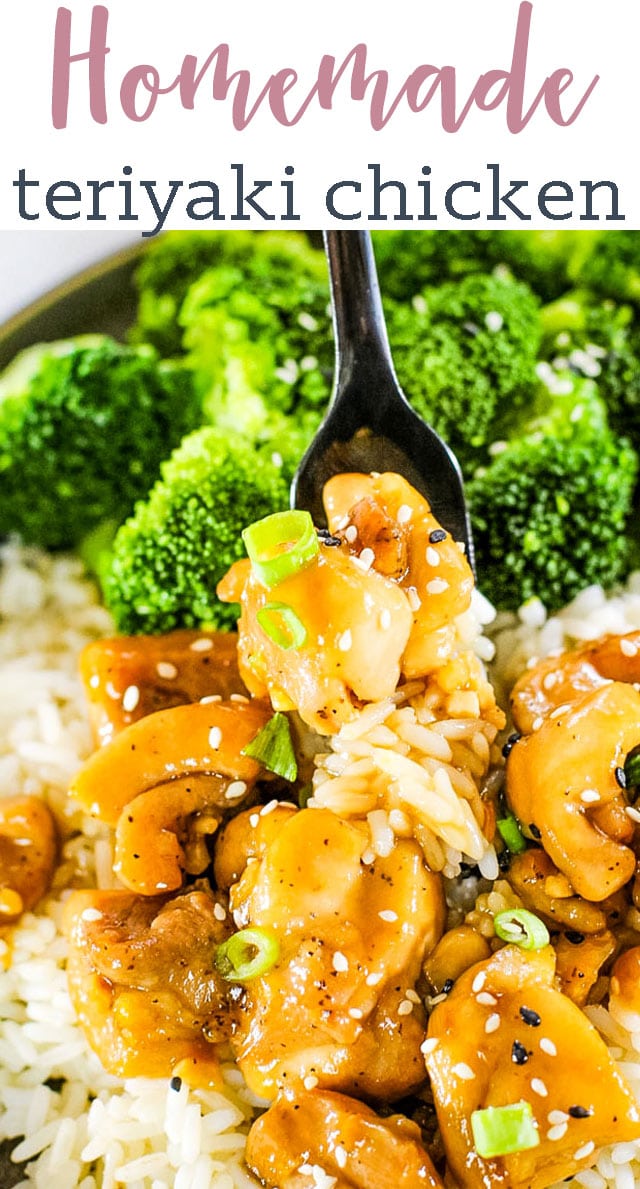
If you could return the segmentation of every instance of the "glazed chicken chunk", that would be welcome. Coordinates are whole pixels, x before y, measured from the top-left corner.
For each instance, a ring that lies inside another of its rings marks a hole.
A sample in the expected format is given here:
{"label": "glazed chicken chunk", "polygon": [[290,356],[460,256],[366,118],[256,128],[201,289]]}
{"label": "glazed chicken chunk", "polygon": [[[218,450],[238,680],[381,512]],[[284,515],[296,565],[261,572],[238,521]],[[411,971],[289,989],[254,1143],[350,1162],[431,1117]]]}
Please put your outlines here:
{"label": "glazed chicken chunk", "polygon": [[249,1167],[269,1189],[315,1189],[320,1171],[332,1179],[333,1189],[431,1189],[442,1189],[443,1184],[422,1143],[419,1128],[407,1118],[397,1115],[381,1119],[368,1107],[341,1094],[315,1090],[280,1097],[276,1103],[254,1123],[248,1138],[246,1158]]}
{"label": "glazed chicken chunk", "polygon": [[0,925],[12,923],[19,918],[23,911],[33,908],[49,889],[54,871],[58,848],[57,831],[51,811],[42,799],[31,796],[17,796],[0,799]]}
{"label": "glazed chicken chunk", "polygon": [[[527,952],[509,945],[462,975],[445,1001],[436,1006],[429,1020],[426,1061],[448,1163],[455,1180],[466,1189],[541,1189],[592,1165],[603,1145],[640,1137],[640,1114],[634,1097],[624,1082],[601,1037],[580,1009],[556,988],[554,978],[555,957],[551,947]],[[538,1144],[507,1155],[485,1158],[477,1153],[472,1130],[472,1115],[480,1109],[530,1103]]]}
{"label": "glazed chicken chunk", "polygon": [[[250,1089],[266,1098],[274,1098],[282,1087],[316,1085],[390,1102],[415,1089],[425,1078],[420,1048],[424,1035],[424,1016],[415,987],[424,957],[437,942],[444,924],[444,904],[440,878],[426,870],[421,850],[413,841],[399,840],[388,857],[367,865],[361,858],[369,843],[368,826],[343,821],[328,810],[311,809],[286,814],[261,848],[251,843],[253,857],[229,896],[237,925],[264,929],[279,940],[280,958],[270,971],[246,984],[244,995],[236,1004],[233,1047]],[[224,868],[224,834],[217,845],[216,870]],[[263,818],[256,814],[249,828],[259,832]]]}
{"label": "glazed chicken chunk", "polygon": [[170,1075],[180,1061],[187,1064],[192,1082],[218,1080],[216,1044],[228,1038],[230,1023],[227,1001],[228,986],[215,968],[215,950],[233,931],[224,897],[215,897],[203,886],[171,899],[140,897],[123,890],[73,892],[65,908],[65,927],[71,945],[67,969],[71,996],[79,1021],[106,1070],[121,1077],[138,1076],[157,1077]]}

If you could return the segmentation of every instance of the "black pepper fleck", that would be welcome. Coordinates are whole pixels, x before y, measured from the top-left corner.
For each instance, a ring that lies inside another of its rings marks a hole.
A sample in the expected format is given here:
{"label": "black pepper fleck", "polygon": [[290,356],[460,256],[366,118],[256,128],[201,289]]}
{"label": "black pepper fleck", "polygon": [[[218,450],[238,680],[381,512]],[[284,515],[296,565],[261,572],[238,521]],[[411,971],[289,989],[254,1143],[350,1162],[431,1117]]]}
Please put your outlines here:
{"label": "black pepper fleck", "polygon": [[171,1078],[170,1087],[173,1091],[180,1092],[182,1084],[182,1080],[180,1076],[175,1076]]}
{"label": "black pepper fleck", "polygon": [[568,1113],[572,1118],[579,1119],[589,1118],[592,1114],[592,1110],[580,1105],[575,1105],[568,1108]]}

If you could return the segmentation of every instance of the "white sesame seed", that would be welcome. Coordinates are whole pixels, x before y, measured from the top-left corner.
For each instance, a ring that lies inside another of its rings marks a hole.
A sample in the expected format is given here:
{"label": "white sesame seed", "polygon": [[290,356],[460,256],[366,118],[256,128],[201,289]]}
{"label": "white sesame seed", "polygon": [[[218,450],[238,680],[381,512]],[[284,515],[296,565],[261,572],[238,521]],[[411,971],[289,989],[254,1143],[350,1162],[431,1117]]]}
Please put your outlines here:
{"label": "white sesame seed", "polygon": [[103,915],[98,909],[92,907],[88,907],[81,913],[81,919],[88,922],[94,922],[102,919]]}
{"label": "white sesame seed", "polygon": [[490,332],[495,333],[499,331],[504,326],[504,320],[502,315],[497,311],[489,311],[485,316],[485,325]]}
{"label": "white sesame seed", "polygon": [[318,365],[318,360],[316,356],[312,355],[307,355],[302,358],[300,362],[300,370],[303,372],[313,371]]}
{"label": "white sesame seed", "polygon": [[490,1034],[496,1031],[500,1026],[501,1021],[499,1014],[495,1013],[489,1016],[485,1023],[485,1033]]}
{"label": "white sesame seed", "polygon": [[486,971],[480,971],[475,977],[472,983],[472,992],[475,994],[481,991],[486,981]]}
{"label": "white sesame seed", "polygon": [[387,608],[385,608],[381,611],[379,619],[381,630],[387,630],[391,625],[391,619],[392,619],[390,610]]}
{"label": "white sesame seed", "polygon": [[100,678],[98,674],[93,674],[89,680],[89,686],[92,688],[97,688],[100,683]]}
{"label": "white sesame seed", "polygon": [[348,628],[339,636],[337,641],[338,649],[343,652],[348,652],[352,647],[352,633]]}
{"label": "white sesame seed", "polygon": [[366,985],[372,987],[378,985],[382,981],[383,975],[382,973],[373,972],[367,976],[366,980]]}
{"label": "white sesame seed", "polygon": [[178,668],[171,662],[162,661],[157,663],[156,670],[160,677],[168,680],[172,680],[176,678],[178,674]]}
{"label": "white sesame seed", "polygon": [[547,1097],[548,1091],[544,1082],[539,1078],[533,1078],[531,1082],[531,1088],[535,1093],[541,1097]]}
{"label": "white sesame seed", "polygon": [[274,811],[278,804],[277,799],[273,799],[264,806],[260,811],[260,816],[263,817]]}
{"label": "white sesame seed", "polygon": [[640,822],[640,812],[632,806],[627,806],[625,810],[626,813],[630,819],[636,822]]}
{"label": "white sesame seed", "polygon": [[497,1003],[497,999],[491,994],[487,992],[479,993],[476,998],[477,1003],[482,1006],[495,1006]]}
{"label": "white sesame seed", "polygon": [[429,581],[426,585],[426,592],[431,595],[436,595],[444,593],[449,587],[449,583],[445,579],[437,578]]}
{"label": "white sesame seed", "polygon": [[298,316],[298,323],[302,328],[311,332],[317,330],[318,324],[314,316],[306,311],[302,311]]}
{"label": "white sesame seed", "polygon": [[415,1004],[420,1004],[420,997],[416,991],[410,988],[405,991],[405,997]]}
{"label": "white sesame seed", "polygon": [[225,792],[225,799],[231,801],[236,800],[245,794],[247,790],[247,784],[243,781],[234,781],[230,783]]}
{"label": "white sesame seed", "polygon": [[353,525],[349,525],[345,531],[345,538],[348,543],[352,544],[356,541],[358,534],[357,528]]}
{"label": "white sesame seed", "polygon": [[627,658],[636,657],[638,650],[638,646],[630,640],[623,638],[620,641],[620,650]]}
{"label": "white sesame seed", "polygon": [[542,1037],[539,1042],[541,1050],[548,1055],[553,1056],[557,1056],[557,1049],[555,1044],[550,1038]]}
{"label": "white sesame seed", "polygon": [[219,726],[212,726],[209,732],[208,739],[209,746],[215,751],[219,748],[222,741],[222,732]]}
{"label": "white sesame seed", "polygon": [[375,554],[373,550],[369,548],[366,548],[361,551],[358,560],[362,567],[366,567],[367,570],[371,568],[375,560]]}
{"label": "white sesame seed", "polygon": [[376,856],[375,852],[372,848],[368,847],[363,852],[361,856],[361,862],[366,866],[370,866],[375,862]]}
{"label": "white sesame seed", "polygon": [[555,672],[551,672],[545,676],[542,683],[545,690],[548,691],[554,687],[560,679],[559,675]]}
{"label": "white sesame seed", "polygon": [[108,681],[105,686],[105,689],[108,696],[114,700],[120,700],[121,696],[120,691],[116,689],[110,681]]}
{"label": "white sesame seed", "polygon": [[568,1123],[562,1123],[548,1129],[546,1138],[552,1142],[557,1141],[563,1138],[567,1131]]}
{"label": "white sesame seed", "polygon": [[413,612],[417,612],[420,608],[422,604],[422,601],[415,587],[413,586],[408,586],[406,593],[410,608]]}
{"label": "white sesame seed", "polygon": [[394,922],[398,920],[398,915],[395,911],[391,910],[383,910],[378,913],[380,919],[386,922]]}
{"label": "white sesame seed", "polygon": [[544,718],[542,716],[538,716],[533,720],[532,727],[532,731],[538,731],[542,726],[544,722]]}
{"label": "white sesame seed", "polygon": [[408,1000],[406,999],[401,1001],[399,1005],[397,1010],[397,1014],[402,1017],[407,1016],[412,1013],[414,1005]]}
{"label": "white sesame seed", "polygon": [[345,1169],[347,1162],[347,1152],[341,1145],[337,1145],[334,1149],[334,1155],[336,1163],[340,1169]]}
{"label": "white sesame seed", "polygon": [[586,804],[598,802],[600,801],[600,794],[596,790],[586,789],[581,793],[580,798],[582,802]]}
{"label": "white sesame seed", "polygon": [[190,649],[195,652],[203,652],[210,651],[213,647],[213,640],[204,637],[201,637],[191,643]]}
{"label": "white sesame seed", "polygon": [[122,707],[127,712],[131,712],[135,710],[138,705],[140,698],[140,691],[138,685],[129,685],[124,692],[122,700]]}
{"label": "white sesame seed", "polygon": [[207,704],[214,703],[222,701],[222,695],[206,695],[200,699],[200,704]]}
{"label": "white sesame seed", "polygon": [[564,704],[559,706],[551,713],[549,717],[554,720],[560,717],[564,714],[571,709],[570,704]]}
{"label": "white sesame seed", "polygon": [[553,1125],[557,1125],[568,1122],[570,1116],[565,1112],[560,1110],[554,1109],[547,1116],[548,1122]]}
{"label": "white sesame seed", "polygon": [[363,1015],[363,1011],[361,1009],[354,1007],[355,1008],[350,1008],[348,1013],[350,1017],[357,1020],[362,1019]]}
{"label": "white sesame seed", "polygon": [[429,546],[426,551],[426,558],[427,564],[433,567],[439,566],[440,562],[440,555],[436,549],[432,546]]}
{"label": "white sesame seed", "polygon": [[221,921],[226,921],[227,913],[223,905],[218,902],[214,904],[213,914],[216,920]]}
{"label": "white sesame seed", "polygon": [[249,820],[250,825],[254,830],[259,825],[260,815],[259,813],[255,813],[250,815]]}
{"label": "white sesame seed", "polygon": [[347,959],[344,954],[339,951],[333,953],[332,962],[332,966],[335,971],[341,973],[347,972],[349,968],[349,964]]}
{"label": "white sesame seed", "polygon": [[249,704],[249,698],[244,695],[237,693],[233,693],[230,697],[230,701],[238,703]]}
{"label": "white sesame seed", "polygon": [[396,517],[398,524],[404,524],[409,522],[412,518],[413,512],[412,508],[406,504],[402,504],[398,509]]}
{"label": "white sesame seed", "polygon": [[303,1084],[306,1090],[310,1091],[317,1087],[318,1083],[318,1078],[312,1075],[310,1075],[304,1078]]}
{"label": "white sesame seed", "polygon": [[425,1055],[429,1055],[431,1053],[437,1048],[439,1041],[436,1037],[426,1038],[420,1047],[421,1052]]}
{"label": "white sesame seed", "polygon": [[595,1149],[595,1143],[592,1141],[588,1141],[574,1152],[573,1157],[576,1160],[581,1160],[591,1155]]}
{"label": "white sesame seed", "polygon": [[475,1080],[475,1073],[466,1063],[461,1062],[452,1067],[452,1073],[459,1078],[463,1080]]}

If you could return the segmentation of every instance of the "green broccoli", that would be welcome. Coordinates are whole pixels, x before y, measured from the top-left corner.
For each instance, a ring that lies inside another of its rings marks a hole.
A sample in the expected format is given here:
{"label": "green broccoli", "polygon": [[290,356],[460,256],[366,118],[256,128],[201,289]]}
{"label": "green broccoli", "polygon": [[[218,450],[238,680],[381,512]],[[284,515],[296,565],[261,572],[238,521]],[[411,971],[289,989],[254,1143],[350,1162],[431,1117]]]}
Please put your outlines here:
{"label": "green broccoli", "polygon": [[608,231],[579,232],[581,238],[570,267],[570,277],[576,285],[591,289],[602,296],[611,298],[618,302],[632,302],[640,305],[640,236],[637,231]]}
{"label": "green broccoli", "polygon": [[627,435],[636,449],[640,449],[640,326],[634,320],[634,311],[630,305],[616,305],[611,299],[602,299],[584,290],[576,290],[544,308],[541,313],[544,336],[544,354],[554,360],[554,366],[567,368],[576,373],[597,379],[599,391],[607,407],[610,424],[618,433]]}
{"label": "green broccoli", "polygon": [[438,284],[445,280],[456,280],[473,273],[509,270],[516,278],[526,281],[543,300],[550,300],[563,292],[568,286],[568,269],[580,232],[507,230],[503,231],[477,230],[438,231],[434,230],[373,232],[376,256],[382,293],[401,301],[411,298],[426,285]]}
{"label": "green broccoli", "polygon": [[398,378],[413,407],[448,442],[465,470],[478,462],[479,450],[501,435],[504,417],[530,399],[536,384],[535,366],[540,335],[537,299],[527,285],[505,277],[479,274],[423,291],[409,304],[388,303],[389,334]]}
{"label": "green broccoli", "polygon": [[162,475],[145,501],[138,504],[133,516],[120,528],[115,540],[111,567],[104,583],[106,602],[114,615],[118,628],[124,632],[163,632],[179,626],[193,627],[206,624],[229,629],[235,626],[239,608],[221,603],[216,596],[216,585],[231,565],[243,555],[241,532],[249,523],[288,506],[288,485],[278,464],[265,454],[257,454],[252,443],[238,435],[205,426],[188,436],[162,467]]}
{"label": "green broccoli", "polygon": [[16,532],[27,542],[54,549],[76,545],[92,528],[107,519],[123,520],[130,512],[136,500],[146,494],[158,475],[161,462],[186,432],[200,422],[200,407],[189,372],[184,367],[159,362],[154,350],[124,347],[104,335],[55,344],[42,344],[18,357],[0,380],[0,536]]}
{"label": "green broccoli", "polygon": [[540,597],[549,610],[557,609],[592,582],[609,586],[624,575],[629,559],[629,544],[625,535],[638,467],[637,455],[629,443],[609,429],[605,405],[593,381],[555,373],[548,365],[546,379],[552,390],[541,394],[541,410],[496,451],[488,466],[477,471],[467,488],[472,517],[480,589],[500,608],[515,609],[534,595]]}

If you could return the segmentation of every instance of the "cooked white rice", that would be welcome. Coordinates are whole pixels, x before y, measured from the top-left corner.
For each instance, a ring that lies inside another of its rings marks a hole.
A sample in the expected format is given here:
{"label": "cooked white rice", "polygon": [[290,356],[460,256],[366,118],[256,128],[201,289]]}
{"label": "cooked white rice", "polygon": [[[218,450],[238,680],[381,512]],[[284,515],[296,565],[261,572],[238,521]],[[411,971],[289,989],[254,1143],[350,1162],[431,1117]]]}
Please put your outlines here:
{"label": "cooked white rice", "polygon": [[[172,1090],[168,1081],[137,1078],[122,1081],[105,1074],[75,1023],[64,972],[66,944],[59,930],[60,902],[55,894],[35,913],[26,914],[13,933],[10,948],[0,940],[0,1140],[17,1141],[12,1158],[24,1167],[19,1189],[116,1189],[245,1189],[256,1184],[241,1166],[245,1135],[256,1106],[236,1069],[225,1069],[226,1092]],[[79,879],[92,879],[104,845],[94,824],[80,818],[65,799],[68,780],[91,748],[81,687],[76,672],[78,653],[85,643],[112,630],[112,624],[76,559],[49,557],[13,544],[0,550],[0,797],[30,792],[47,798],[66,825],[65,861],[57,881],[60,888],[72,873]],[[540,604],[529,604],[518,617],[500,617],[496,626],[497,670],[507,686],[531,657],[544,655],[572,641],[640,627],[640,575],[634,575],[627,588],[609,601],[598,588],[590,588],[562,613],[548,620]],[[387,752],[391,763],[418,755],[449,772],[457,751],[482,733],[480,721],[468,717],[437,723],[420,712],[420,692],[415,690],[411,706],[390,705],[371,712],[364,729],[347,730],[326,759],[316,798],[352,765],[371,765],[371,751]],[[636,1189],[640,1184],[640,1143],[617,1144],[601,1153],[595,1168],[579,1173],[571,1182],[587,1189]],[[588,1010],[640,1100],[640,1021],[627,1033],[602,1007]],[[373,854],[386,854],[396,835],[408,831],[407,806],[390,802],[381,809],[373,804],[368,814]],[[460,851],[433,833],[443,848],[447,873],[460,860]],[[483,659],[491,660],[492,645],[481,638],[478,650]],[[475,603],[483,623],[490,619],[486,605]],[[89,844],[79,830],[95,835]]]}

